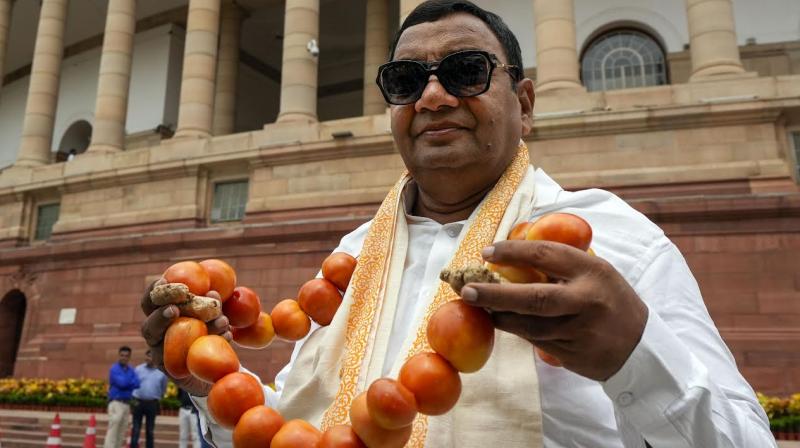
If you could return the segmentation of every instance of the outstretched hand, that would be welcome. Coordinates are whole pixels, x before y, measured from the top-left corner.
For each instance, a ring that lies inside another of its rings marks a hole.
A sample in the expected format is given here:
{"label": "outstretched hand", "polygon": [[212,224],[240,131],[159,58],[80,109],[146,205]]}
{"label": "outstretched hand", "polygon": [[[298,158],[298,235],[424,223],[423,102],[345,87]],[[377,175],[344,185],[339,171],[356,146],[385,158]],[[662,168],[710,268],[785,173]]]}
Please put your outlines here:
{"label": "outstretched hand", "polygon": [[[206,396],[211,388],[211,384],[198,379],[191,375],[187,378],[177,379],[171,376],[164,367],[163,358],[163,342],[166,331],[171,324],[179,315],[179,310],[177,306],[173,305],[158,306],[153,304],[150,298],[150,291],[156,286],[167,282],[162,278],[152,284],[147,289],[141,300],[141,308],[146,317],[142,324],[141,333],[151,351],[153,362],[179,387],[196,396]],[[227,317],[223,315],[207,323],[208,333],[220,335],[230,341],[232,337]],[[221,296],[215,291],[209,291],[206,296],[219,300]]]}
{"label": "outstretched hand", "polygon": [[462,289],[461,295],[465,302],[491,310],[496,328],[518,335],[558,358],[566,368],[588,378],[600,381],[606,380],[620,369],[640,340],[648,317],[648,309],[625,279],[605,260],[564,244],[545,241],[501,241],[483,250],[484,260],[494,263],[534,267],[558,282],[554,283],[509,284],[470,283]]}

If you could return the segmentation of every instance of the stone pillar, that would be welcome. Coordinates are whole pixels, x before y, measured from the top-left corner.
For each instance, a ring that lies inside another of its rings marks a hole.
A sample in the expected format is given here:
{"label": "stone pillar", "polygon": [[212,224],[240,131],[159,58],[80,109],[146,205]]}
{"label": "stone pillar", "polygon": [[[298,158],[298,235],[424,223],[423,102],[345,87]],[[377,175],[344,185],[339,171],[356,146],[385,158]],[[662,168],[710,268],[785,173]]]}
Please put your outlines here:
{"label": "stone pillar", "polygon": [[543,91],[567,88],[582,88],[579,75],[579,64],[576,45],[576,36],[573,0],[533,0],[535,24],[537,65],[537,80],[536,91]]}
{"label": "stone pillar", "polygon": [[217,62],[216,83],[215,91],[213,125],[213,135],[226,135],[234,132],[238,69],[239,63],[239,51],[242,10],[231,0],[223,0],[221,12],[220,27],[219,50]]}
{"label": "stone pillar", "polygon": [[364,69],[363,104],[363,115],[370,115],[381,114],[385,112],[387,105],[375,82],[378,67],[386,61],[388,56],[389,35],[388,24],[388,0],[367,0],[366,9],[366,16]]}
{"label": "stone pillar", "polygon": [[109,0],[100,66],[95,111],[95,117],[91,143],[88,151],[101,151],[112,152],[124,149],[125,129],[132,62],[132,56],[136,22],[135,11],[135,0]]}
{"label": "stone pillar", "polygon": [[0,88],[2,85],[2,78],[4,74],[5,66],[5,58],[10,20],[12,5],[12,0],[0,0]]}
{"label": "stone pillar", "polygon": [[406,18],[419,4],[423,3],[424,0],[400,0],[400,16],[399,25],[401,26],[403,22]]}
{"label": "stone pillar", "polygon": [[216,72],[221,0],[189,0],[189,5],[184,55],[177,130],[174,137],[195,137],[206,138],[211,136],[213,120]]}
{"label": "stone pillar", "polygon": [[286,8],[285,12],[281,83],[280,111],[277,122],[298,121],[317,122],[317,115],[318,56],[313,55],[308,48],[312,39],[318,44],[319,26],[319,0],[286,0]]}
{"label": "stone pillar", "polygon": [[21,142],[15,165],[28,166],[47,164],[51,159],[51,150],[58,96],[61,64],[63,55],[63,43],[68,0],[43,0],[41,6],[30,78],[29,89],[24,116]]}
{"label": "stone pillar", "polygon": [[690,80],[712,75],[744,73],[740,57],[736,36],[731,0],[686,0],[688,23],[690,38],[690,49],[692,65],[692,74]]}

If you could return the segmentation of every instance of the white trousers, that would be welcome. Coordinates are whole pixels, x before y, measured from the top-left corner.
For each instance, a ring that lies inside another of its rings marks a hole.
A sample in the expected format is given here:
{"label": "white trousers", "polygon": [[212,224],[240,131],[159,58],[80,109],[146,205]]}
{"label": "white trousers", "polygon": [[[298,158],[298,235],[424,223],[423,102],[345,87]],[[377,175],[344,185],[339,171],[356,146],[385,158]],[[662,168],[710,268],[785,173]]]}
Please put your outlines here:
{"label": "white trousers", "polygon": [[191,410],[181,407],[179,410],[178,418],[179,422],[179,448],[187,448],[189,439],[191,437],[193,448],[200,448],[199,435],[199,429],[198,425],[197,414],[192,413]]}
{"label": "white trousers", "polygon": [[103,447],[106,448],[121,448],[124,442],[130,414],[130,404],[117,401],[110,401],[107,408],[109,418],[108,425]]}

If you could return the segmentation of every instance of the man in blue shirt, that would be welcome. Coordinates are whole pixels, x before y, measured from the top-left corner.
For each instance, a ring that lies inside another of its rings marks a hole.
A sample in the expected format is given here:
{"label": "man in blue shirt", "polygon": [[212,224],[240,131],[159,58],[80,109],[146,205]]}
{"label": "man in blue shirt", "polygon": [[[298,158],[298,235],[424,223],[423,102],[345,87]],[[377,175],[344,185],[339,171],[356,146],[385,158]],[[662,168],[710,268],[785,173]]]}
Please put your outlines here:
{"label": "man in blue shirt", "polygon": [[133,393],[134,400],[132,406],[133,423],[131,441],[131,448],[138,448],[139,435],[143,416],[145,420],[146,448],[154,448],[154,431],[155,419],[160,410],[160,399],[164,396],[167,386],[167,377],[153,362],[151,351],[147,349],[146,356],[146,362],[137,366],[135,372],[140,385]]}
{"label": "man in blue shirt", "polygon": [[109,422],[104,443],[104,448],[120,448],[124,441],[125,429],[130,411],[130,401],[134,390],[139,387],[139,380],[133,369],[128,365],[131,357],[131,347],[123,346],[118,349],[119,361],[111,366],[109,374],[108,407]]}

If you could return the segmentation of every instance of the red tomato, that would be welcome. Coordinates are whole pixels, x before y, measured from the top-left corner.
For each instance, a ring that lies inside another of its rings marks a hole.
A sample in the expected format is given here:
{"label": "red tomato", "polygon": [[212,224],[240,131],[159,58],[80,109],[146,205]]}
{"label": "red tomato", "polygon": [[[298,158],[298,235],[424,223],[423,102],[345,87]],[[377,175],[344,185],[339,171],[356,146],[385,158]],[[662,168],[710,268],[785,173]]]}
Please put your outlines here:
{"label": "red tomato", "polygon": [[417,414],[416,400],[411,392],[396,380],[388,378],[382,378],[373,382],[367,390],[367,403],[370,416],[375,423],[386,429],[398,429],[412,424]]}
{"label": "red tomato", "polygon": [[322,265],[322,273],[324,278],[332,282],[339,290],[344,291],[347,289],[351,278],[357,264],[357,260],[349,254],[342,252],[337,252],[328,256],[324,261]]}
{"label": "red tomato", "polygon": [[315,278],[305,283],[301,288],[299,292],[297,301],[304,312],[316,322],[323,326],[329,325],[332,320],[342,301],[342,295],[333,283],[323,278]]}
{"label": "red tomato", "polygon": [[476,372],[487,362],[492,352],[494,340],[494,326],[489,313],[482,308],[470,306],[462,300],[454,300],[443,305],[433,314],[429,321],[427,329],[427,338],[432,348],[450,362],[458,371],[467,373]]}
{"label": "red tomato", "polygon": [[371,448],[403,448],[410,438],[413,429],[413,425],[409,425],[399,429],[394,430],[390,430],[380,427],[370,416],[368,409],[366,393],[361,393],[352,401],[350,412],[350,419],[353,430],[366,445]]}
{"label": "red tomato", "polygon": [[533,224],[532,222],[521,222],[513,227],[509,234],[507,238],[509,240],[525,240],[528,231]]}
{"label": "red tomato", "polygon": [[310,330],[310,320],[308,316],[300,307],[296,300],[290,299],[286,299],[275,305],[270,315],[275,333],[280,338],[287,341],[296,341],[301,339],[307,335]]}
{"label": "red tomato", "polygon": [[322,433],[306,421],[297,419],[288,421],[278,432],[273,438],[271,443],[270,448],[318,448],[322,438]]}
{"label": "red tomato", "polygon": [[239,345],[243,347],[257,349],[266,347],[274,340],[275,332],[270,315],[264,312],[260,312],[257,322],[247,327],[241,328],[232,327],[232,332],[233,340]]}
{"label": "red tomato", "polygon": [[526,236],[526,240],[542,240],[560,242],[577,248],[581,250],[586,251],[590,246],[592,238],[592,230],[590,225],[582,218],[576,215],[568,213],[553,213],[544,216],[537,220],[529,230]]}
{"label": "red tomato", "polygon": [[240,418],[250,408],[264,404],[264,394],[261,384],[251,375],[240,372],[235,372],[227,375],[215,382],[210,391],[207,400],[207,406],[212,417],[223,427],[229,429],[234,429]]}
{"label": "red tomato", "polygon": [[196,295],[205,296],[210,288],[210,279],[208,274],[204,268],[198,263],[193,261],[184,261],[173,264],[165,271],[163,275],[167,282],[172,283],[180,283],[184,284],[189,288],[190,292]]}
{"label": "red tomato", "polygon": [[222,309],[223,313],[228,319],[231,326],[239,328],[247,327],[255,323],[258,319],[261,309],[261,305],[259,297],[252,289],[242,286],[238,286],[234,290],[230,298],[223,304]]}
{"label": "red tomato", "polygon": [[399,373],[399,382],[414,394],[417,404],[418,412],[428,415],[440,415],[449,411],[458,401],[461,391],[461,382],[458,372],[447,360],[437,353],[425,352],[416,355],[406,361]]}
{"label": "red tomato", "polygon": [[192,375],[206,382],[213,383],[229,373],[238,372],[240,365],[237,355],[226,339],[218,335],[206,335],[198,338],[193,342],[189,349],[187,357],[187,366]]}
{"label": "red tomato", "polygon": [[367,448],[367,446],[361,441],[350,425],[335,425],[323,433],[319,448]]}
{"label": "red tomato", "polygon": [[285,423],[284,418],[275,410],[262,404],[249,409],[243,413],[233,431],[232,439],[234,447],[239,448],[262,448],[269,447],[272,440],[275,435]]}
{"label": "red tomato", "polygon": [[208,259],[199,263],[209,275],[210,282],[210,286],[209,290],[213,290],[218,292],[223,303],[232,295],[237,281],[236,275],[234,269],[224,261],[216,259]]}
{"label": "red tomato", "polygon": [[163,350],[163,360],[165,369],[173,378],[180,379],[191,376],[187,364],[187,358],[190,347],[199,337],[207,335],[207,327],[205,323],[197,319],[186,317],[178,317],[168,328],[165,334]]}

